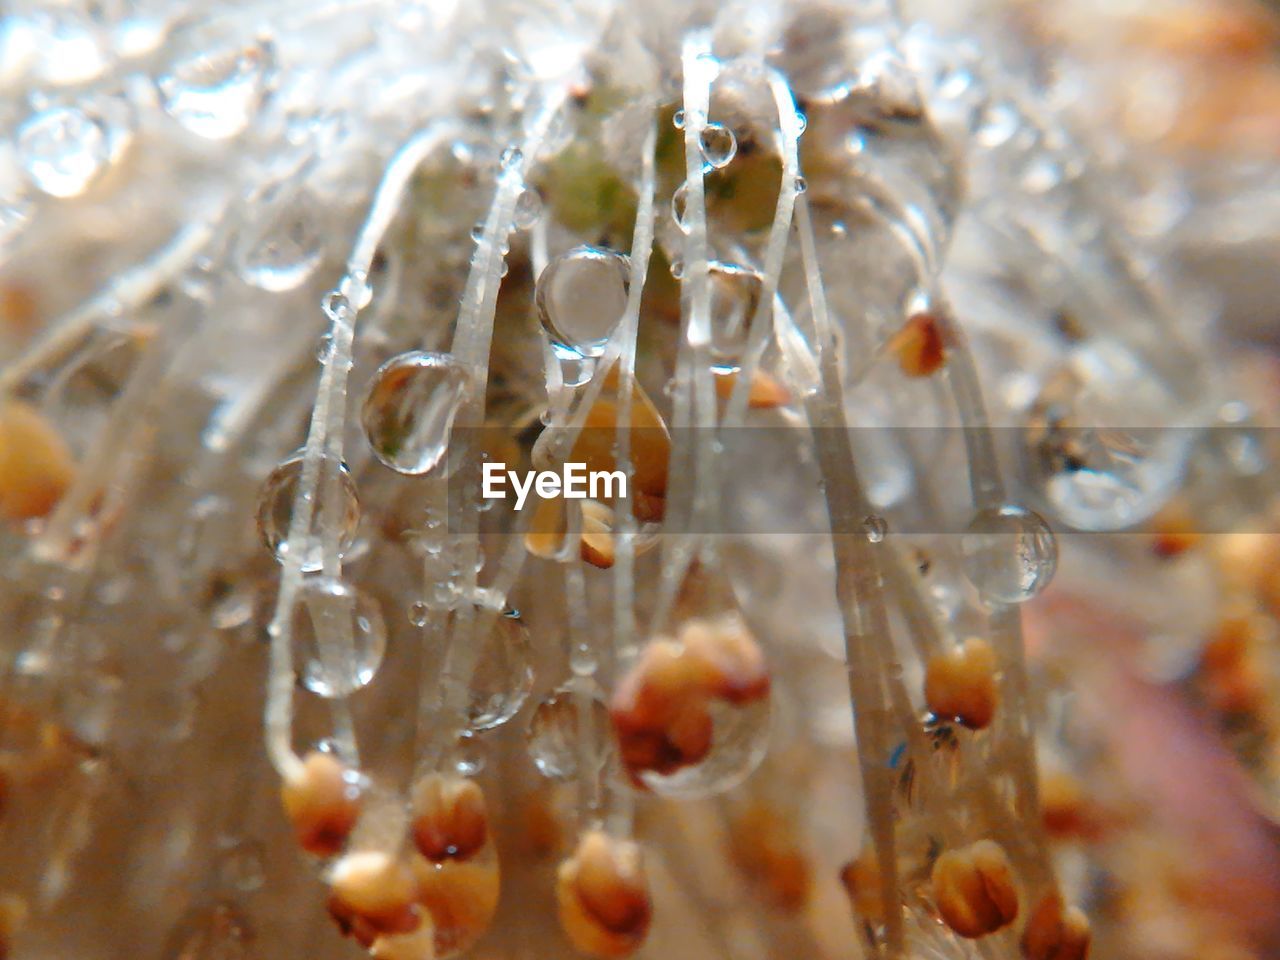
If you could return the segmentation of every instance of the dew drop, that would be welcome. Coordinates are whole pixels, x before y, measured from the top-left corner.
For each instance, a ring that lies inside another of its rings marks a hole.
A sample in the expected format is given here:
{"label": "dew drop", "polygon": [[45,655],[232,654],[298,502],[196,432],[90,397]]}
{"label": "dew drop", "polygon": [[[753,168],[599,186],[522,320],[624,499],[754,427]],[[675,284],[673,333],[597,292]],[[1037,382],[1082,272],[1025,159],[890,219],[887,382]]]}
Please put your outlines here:
{"label": "dew drop", "polygon": [[807,129],[807,116],[801,112],[797,112],[796,117],[798,135],[803,135]]}
{"label": "dew drop", "polygon": [[275,60],[274,46],[265,39],[242,48],[200,53],[179,64],[156,82],[165,111],[191,133],[208,140],[222,140],[235,137],[248,127],[257,114],[273,73]]}
{"label": "dew drop", "polygon": [[864,533],[869,541],[873,543],[879,543],[883,541],[887,533],[887,523],[884,518],[876,515],[872,515],[865,518],[863,524]]}
{"label": "dew drop", "polygon": [[683,130],[685,123],[685,111],[682,109],[677,109],[673,115],[672,120],[673,126],[678,130]]}
{"label": "dew drop", "polygon": [[[300,450],[279,464],[266,479],[260,496],[257,517],[259,531],[267,547],[281,563],[285,562],[291,549],[288,543],[289,531],[296,496],[303,469],[304,453]],[[356,487],[347,467],[327,456],[321,456],[317,482],[318,507],[324,503],[324,492],[336,484],[340,507],[338,519],[340,524],[339,555],[345,553],[354,542],[360,514]],[[320,529],[320,508],[313,511],[309,530],[305,534],[302,566],[303,572],[314,572],[323,566],[323,544]]]}
{"label": "dew drop", "polygon": [[527,230],[533,227],[542,216],[543,204],[541,196],[538,190],[534,188],[527,188],[518,197],[514,208],[513,223],[514,227],[519,230]]}
{"label": "dew drop", "polygon": [[368,594],[338,579],[322,576],[312,576],[304,580],[293,614],[293,642],[294,660],[301,684],[309,691],[325,698],[345,697],[366,686],[374,677],[386,651],[387,634],[379,604]]}
{"label": "dew drop", "polygon": [[303,192],[277,213],[263,229],[246,238],[239,255],[238,272],[247,284],[268,292],[283,292],[299,288],[314,272],[323,256],[323,234],[315,213],[319,204],[309,192]]}
{"label": "dew drop", "polygon": [[[568,781],[576,778],[581,747],[581,734],[579,730],[578,699],[571,684],[566,684],[551,693],[540,702],[532,714],[526,734],[526,745],[529,756],[541,774],[553,780]],[[592,755],[598,765],[596,773],[606,764],[612,741],[608,734],[609,718],[606,706],[598,693],[593,693],[591,700],[591,732],[594,741]]]}
{"label": "dew drop", "polygon": [[540,321],[553,343],[587,357],[598,357],[603,354],[609,337],[625,313],[630,281],[630,264],[628,258],[607,249],[584,245],[575,248],[555,258],[544,268],[536,283],[535,301]]}
{"label": "dew drop", "polygon": [[521,708],[531,692],[533,683],[532,652],[527,628],[516,613],[496,616],[491,632],[481,643],[469,689],[468,723],[472,731],[488,730],[508,722]]}
{"label": "dew drop", "polygon": [[722,124],[713,122],[706,125],[700,133],[700,148],[706,164],[715,169],[720,169],[728,165],[737,153],[737,142],[734,133]]}
{"label": "dew drop", "polygon": [[795,178],[794,185],[796,193],[801,194],[805,193],[808,188],[807,180],[802,176],[800,176]]}
{"label": "dew drop", "polygon": [[478,735],[471,731],[465,731],[459,735],[455,744],[453,758],[455,769],[459,774],[465,777],[475,777],[484,771],[486,760],[483,743]]}
{"label": "dew drop", "polygon": [[389,468],[406,475],[423,475],[435,469],[449,453],[453,422],[465,399],[470,378],[465,367],[450,355],[414,350],[392,358],[382,365],[374,375],[362,409],[362,424],[369,443],[376,457]]}
{"label": "dew drop", "polygon": [[29,118],[17,132],[17,148],[20,159],[31,180],[40,190],[54,197],[69,198],[82,194],[109,164],[111,150],[109,136],[103,121],[77,107],[65,106],[45,110]]}
{"label": "dew drop", "polygon": [[720,366],[735,366],[746,350],[750,323],[757,310],[763,289],[763,276],[757,272],[736,264],[715,261],[708,265],[711,284],[711,352]]}
{"label": "dew drop", "polygon": [[686,221],[686,212],[689,188],[688,183],[684,181],[673,193],[671,202],[672,218],[681,231],[687,234],[690,230],[690,226]]}
{"label": "dew drop", "polygon": [[1046,522],[1036,513],[1013,504],[979,511],[961,538],[961,548],[966,575],[985,600],[1010,604],[1025,602],[1040,593],[1051,581],[1057,566],[1058,550],[1056,538]]}
{"label": "dew drop", "polygon": [[499,159],[500,165],[504,170],[510,170],[519,166],[523,160],[523,156],[522,152],[519,148],[512,146],[504,149],[501,154]]}
{"label": "dew drop", "polygon": [[429,605],[422,601],[415,601],[410,606],[408,614],[409,620],[411,624],[417,627],[424,627],[428,622],[430,611]]}

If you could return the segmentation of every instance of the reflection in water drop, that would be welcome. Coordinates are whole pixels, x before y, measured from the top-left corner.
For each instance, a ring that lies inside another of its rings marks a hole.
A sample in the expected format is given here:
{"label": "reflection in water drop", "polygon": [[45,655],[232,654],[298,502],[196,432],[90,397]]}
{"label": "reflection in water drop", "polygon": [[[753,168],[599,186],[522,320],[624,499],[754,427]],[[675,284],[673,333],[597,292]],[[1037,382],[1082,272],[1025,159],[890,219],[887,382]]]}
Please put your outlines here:
{"label": "reflection in water drop", "polygon": [[708,123],[700,133],[700,149],[707,164],[714,169],[719,169],[728,165],[737,153],[737,141],[733,132],[719,123]]}
{"label": "reflection in water drop", "polygon": [[628,258],[609,250],[590,246],[579,246],[553,259],[543,270],[536,283],[535,301],[540,321],[553,343],[587,357],[597,357],[603,354],[608,338],[625,313],[630,279],[630,264]]}
{"label": "reflection in water drop", "polygon": [[450,355],[421,351],[400,354],[384,363],[374,375],[371,387],[362,409],[362,424],[373,452],[381,462],[397,472],[409,475],[423,475],[436,468],[449,452],[453,421],[465,398],[469,378],[465,367]]}
{"label": "reflection in water drop", "polygon": [[482,640],[469,690],[468,723],[473,731],[492,729],[507,722],[520,710],[530,694],[534,678],[528,629],[516,614],[505,614],[497,616],[487,637]]}
{"label": "reflection in water drop", "polygon": [[757,309],[763,289],[763,277],[757,272],[735,264],[714,261],[708,265],[711,284],[711,351],[721,369],[735,369],[746,350],[750,323]]}
{"label": "reflection in water drop", "polygon": [[21,162],[35,185],[49,195],[61,198],[73,197],[83,193],[105,168],[110,160],[111,146],[107,130],[102,120],[76,107],[53,107],[34,115],[24,123],[17,133],[17,145]]}
{"label": "reflection in water drop", "polygon": [[[538,704],[530,720],[526,735],[526,743],[529,756],[542,775],[557,781],[569,781],[577,776],[581,742],[578,719],[578,699],[571,686],[567,684],[552,692]],[[609,722],[607,709],[599,694],[594,694],[591,700],[593,745],[592,754],[597,764],[597,771],[605,765],[612,742],[608,734]]]}
{"label": "reflection in water drop", "polygon": [[[301,450],[278,465],[266,479],[260,496],[257,517],[259,531],[267,547],[282,564],[291,548],[287,541],[298,483],[302,475],[304,456]],[[338,546],[340,555],[349,549],[354,541],[360,517],[359,506],[355,485],[345,464],[338,463],[324,455],[321,459],[317,488],[322,506],[326,491],[336,483],[340,509],[338,514],[341,525]],[[320,509],[313,513],[310,526],[304,537],[302,568],[306,573],[318,570],[323,566],[323,539],[320,532]]]}
{"label": "reflection in water drop", "polygon": [[226,49],[211,53],[200,53],[177,65],[156,82],[165,111],[193,134],[209,140],[229,139],[241,133],[254,120],[270,81],[274,66],[274,46],[265,39],[240,49]]}
{"label": "reflection in water drop", "polygon": [[1058,549],[1056,538],[1044,520],[1033,512],[1013,505],[979,511],[961,539],[965,573],[984,599],[1002,603],[1021,603],[1039,594],[1051,581],[1057,566]]}
{"label": "reflection in water drop", "polygon": [[387,639],[385,626],[379,605],[370,595],[337,579],[315,575],[305,580],[295,605],[292,635],[295,666],[302,686],[321,697],[335,698],[347,696],[371,682],[384,657]]}
{"label": "reflection in water drop", "polygon": [[275,214],[261,231],[246,239],[239,253],[239,272],[242,279],[250,285],[269,292],[281,292],[295,289],[310,277],[320,263],[323,253],[323,233],[316,217],[317,201],[308,192],[303,192]]}

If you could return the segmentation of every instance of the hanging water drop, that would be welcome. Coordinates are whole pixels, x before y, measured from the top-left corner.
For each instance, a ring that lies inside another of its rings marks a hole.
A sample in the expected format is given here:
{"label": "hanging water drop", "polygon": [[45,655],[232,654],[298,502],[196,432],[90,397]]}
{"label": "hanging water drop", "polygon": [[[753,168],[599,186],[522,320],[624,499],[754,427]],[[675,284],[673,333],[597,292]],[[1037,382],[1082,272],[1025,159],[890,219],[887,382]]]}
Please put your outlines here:
{"label": "hanging water drop", "polygon": [[540,321],[553,343],[587,357],[598,357],[603,354],[609,337],[625,313],[630,283],[630,264],[628,258],[607,249],[584,245],[575,248],[555,258],[544,268],[536,283],[535,301]]}
{"label": "hanging water drop", "polygon": [[683,130],[685,123],[685,111],[682,109],[677,109],[673,115],[672,120],[673,126],[678,130]]}
{"label": "hanging water drop", "polygon": [[887,533],[887,523],[884,518],[877,515],[872,515],[865,518],[863,524],[863,530],[868,540],[873,543],[879,543],[883,541]]}
{"label": "hanging water drop", "polygon": [[312,576],[305,579],[294,610],[293,639],[294,660],[301,684],[312,693],[329,698],[345,697],[367,685],[374,677],[386,651],[386,631],[379,605],[370,595],[340,580],[323,576]]}
{"label": "hanging water drop", "polygon": [[1056,569],[1058,553],[1056,538],[1046,522],[1036,513],[1015,505],[980,510],[960,540],[966,575],[985,600],[1003,603],[1021,603],[1039,594],[1050,582]]}
{"label": "hanging water drop", "polygon": [[264,227],[243,239],[238,255],[238,273],[247,284],[268,292],[284,292],[301,286],[315,271],[323,257],[323,233],[316,217],[319,202],[309,193],[304,191],[277,212]]}
{"label": "hanging water drop", "polygon": [[109,164],[111,152],[110,138],[102,120],[77,107],[67,106],[48,109],[32,116],[17,131],[17,148],[22,164],[33,182],[40,190],[54,197],[67,198],[81,195]]}
{"label": "hanging water drop", "polygon": [[513,216],[513,226],[519,230],[527,230],[533,227],[542,216],[543,205],[541,196],[536,188],[526,188],[517,199]]}
{"label": "hanging water drop", "polygon": [[757,272],[736,264],[715,261],[708,265],[711,284],[711,352],[720,367],[734,369],[746,351],[750,323],[757,310],[763,289],[763,276]]}
{"label": "hanging water drop", "polygon": [[[335,518],[339,525],[338,550],[340,556],[349,549],[354,541],[360,515],[357,491],[346,465],[322,454],[316,484],[317,498],[314,502],[311,520],[303,537],[302,568],[305,573],[319,570],[323,565],[323,539],[320,526],[326,492],[335,486],[339,509]],[[288,541],[298,482],[303,474],[304,451],[298,451],[278,465],[266,479],[260,495],[257,516],[258,528],[266,546],[281,563],[285,562],[291,549]]]}
{"label": "hanging water drop", "polygon": [[274,45],[263,38],[249,46],[208,53],[202,52],[179,64],[156,82],[164,110],[191,133],[208,140],[221,140],[235,137],[248,127],[257,114],[273,74],[275,59]]}
{"label": "hanging water drop", "polygon": [[396,356],[382,365],[375,374],[362,409],[362,425],[373,453],[383,464],[402,474],[423,475],[435,469],[449,453],[453,422],[465,399],[470,379],[466,368],[450,355],[421,351],[415,351]]}
{"label": "hanging water drop", "polygon": [[424,627],[428,622],[430,611],[430,607],[424,601],[415,601],[410,606],[408,614],[409,622],[416,627]]}
{"label": "hanging water drop", "polygon": [[806,192],[808,188],[807,180],[802,176],[795,177],[794,187],[797,194],[802,194]]}
{"label": "hanging water drop", "polygon": [[512,146],[504,149],[501,154],[499,159],[500,165],[503,170],[509,170],[517,168],[523,160],[523,156],[522,152],[519,148]]}
{"label": "hanging water drop", "polygon": [[706,125],[699,134],[700,148],[705,161],[712,169],[720,169],[728,165],[737,153],[737,142],[734,133],[722,124],[713,122]]}
{"label": "hanging water drop", "polygon": [[[469,689],[468,723],[473,732],[491,729],[509,721],[521,708],[531,692],[534,677],[531,660],[531,647],[527,628],[514,612],[496,617],[488,634],[481,642]],[[480,617],[481,612],[478,608],[475,616]]]}
{"label": "hanging water drop", "polygon": [[[582,734],[579,727],[579,701],[572,684],[566,684],[546,696],[533,711],[526,734],[526,745],[530,758],[543,776],[559,781],[569,781],[577,776]],[[605,766],[612,741],[608,735],[609,723],[607,708],[597,692],[590,697],[592,746],[591,754],[596,764],[595,775]]]}

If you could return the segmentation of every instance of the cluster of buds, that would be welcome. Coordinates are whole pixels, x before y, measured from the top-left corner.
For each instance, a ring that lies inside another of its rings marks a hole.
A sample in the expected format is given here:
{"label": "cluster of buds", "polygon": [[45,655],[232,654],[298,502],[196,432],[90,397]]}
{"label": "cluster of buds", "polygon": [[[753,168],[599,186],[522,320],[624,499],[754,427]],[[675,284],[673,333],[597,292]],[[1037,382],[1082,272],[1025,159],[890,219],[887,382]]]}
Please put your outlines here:
{"label": "cluster of buds", "polygon": [[[498,905],[499,869],[491,851],[487,808],[483,792],[477,783],[455,775],[429,774],[418,780],[411,792],[410,849],[403,853],[379,849],[356,849],[342,854],[329,868],[329,912],[344,935],[349,936],[382,960],[420,960],[450,955],[468,947],[488,926]],[[313,854],[329,857],[343,852],[361,814],[363,784],[361,778],[331,754],[310,752],[297,772],[286,781],[281,794],[300,845]]]}
{"label": "cluster of buds", "polygon": [[591,956],[608,959],[627,956],[638,948],[646,936],[652,911],[641,850],[637,844],[594,830],[583,835],[574,854],[559,865],[556,889],[560,923],[566,935],[577,949]]}
{"label": "cluster of buds", "polygon": [[983,937],[1009,925],[1018,917],[1019,899],[1011,864],[1003,848],[993,840],[981,840],[965,847],[943,852],[934,863],[931,876],[931,886],[934,903],[946,924],[958,935],[972,939]]}
{"label": "cluster of buds", "polygon": [[650,772],[665,776],[703,761],[712,749],[715,728],[709,706],[717,700],[736,706],[759,701],[769,694],[770,677],[762,650],[736,615],[709,620],[693,619],[683,623],[675,640],[660,638],[652,641],[618,685],[609,708],[624,767],[639,785],[643,773]]}

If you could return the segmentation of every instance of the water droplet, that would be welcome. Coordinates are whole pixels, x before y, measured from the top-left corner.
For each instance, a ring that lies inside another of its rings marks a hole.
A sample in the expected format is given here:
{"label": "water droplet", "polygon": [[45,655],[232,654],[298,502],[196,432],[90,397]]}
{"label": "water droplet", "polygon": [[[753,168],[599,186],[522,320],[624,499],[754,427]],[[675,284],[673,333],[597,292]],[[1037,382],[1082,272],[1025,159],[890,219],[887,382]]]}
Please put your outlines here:
{"label": "water droplet", "polygon": [[164,110],[187,130],[203,139],[220,140],[235,137],[248,127],[257,114],[273,73],[275,58],[274,46],[268,40],[260,40],[248,46],[198,54],[179,64],[156,82]]}
{"label": "water droplet", "polygon": [[1025,461],[1030,478],[1054,515],[1073,528],[1095,531],[1125,529],[1146,520],[1167,501],[1181,483],[1194,442],[1193,431],[1175,425],[1183,408],[1175,392],[1138,354],[1116,340],[1093,337],[1073,349],[1062,365],[1046,379],[1027,415],[1025,431]]}
{"label": "water droplet", "polygon": [[410,605],[409,612],[409,620],[412,625],[419,627],[424,627],[428,621],[431,608],[424,601],[415,601]]}
{"label": "water droplet", "polygon": [[796,116],[797,126],[797,135],[803,135],[807,129],[807,116],[801,112],[797,112]]}
{"label": "water droplet", "polygon": [[450,355],[421,351],[415,351],[396,356],[384,363],[375,374],[362,409],[362,422],[367,439],[376,457],[389,468],[407,475],[423,475],[435,469],[449,453],[453,422],[465,399],[470,379],[466,368]]}
{"label": "water droplet", "polygon": [[1046,522],[1035,513],[1014,504],[979,511],[961,539],[961,548],[966,575],[985,600],[1003,603],[1021,603],[1039,594],[1050,582],[1056,569],[1058,553],[1056,538]]}
{"label": "water droplet", "polygon": [[280,292],[296,289],[312,275],[323,257],[323,234],[316,217],[318,202],[310,193],[304,191],[271,218],[269,223],[245,239],[240,251],[238,269],[241,278],[250,285],[269,292]]}
{"label": "water droplet", "polygon": [[750,323],[757,310],[763,289],[763,276],[757,272],[736,264],[714,261],[708,266],[711,285],[711,350],[714,357],[721,365],[735,366],[746,350]]}
{"label": "water droplet", "polygon": [[455,769],[459,774],[465,777],[474,777],[483,772],[486,762],[483,742],[477,734],[471,731],[465,731],[459,735],[456,742],[453,757]]}
{"label": "water droplet", "polygon": [[331,321],[348,320],[352,311],[351,305],[346,296],[339,290],[328,291],[322,298],[321,303],[322,310]]}
{"label": "water droplet", "polygon": [[682,108],[675,111],[672,119],[673,125],[676,129],[681,130],[684,128],[685,120],[685,112]]}
{"label": "water droplet", "polygon": [[470,235],[473,241],[478,243],[483,239],[485,231],[485,226],[484,222],[476,222],[472,227],[470,231]]}
{"label": "water droplet", "polygon": [[[320,525],[325,492],[336,485],[339,509],[337,519],[340,525],[339,554],[345,553],[353,544],[360,517],[359,504],[355,485],[345,464],[337,463],[331,457],[321,456],[317,482],[317,502],[304,541],[302,569],[307,572],[319,570],[323,565],[323,547]],[[283,563],[291,549],[288,543],[289,529],[299,482],[303,471],[304,451],[297,451],[274,469],[265,481],[259,501],[257,520],[260,533],[269,550]]]}
{"label": "water droplet", "polygon": [[533,227],[542,216],[543,205],[541,196],[536,188],[526,188],[518,197],[514,209],[513,224],[517,230],[527,230]]}
{"label": "water droplet", "polygon": [[734,133],[722,124],[713,122],[706,125],[700,133],[700,149],[707,164],[714,169],[720,169],[728,165],[737,153],[737,142]]}
{"label": "water droplet", "polygon": [[687,181],[682,183],[673,193],[671,202],[672,218],[681,231],[687,234],[690,230],[690,226],[686,221],[686,212],[689,188]]}
{"label": "water droplet", "polygon": [[669,268],[672,277],[677,280],[683,279],[684,273],[684,261],[680,258],[671,260]]}
{"label": "water droplet", "polygon": [[293,640],[294,660],[301,684],[312,693],[329,698],[345,697],[367,685],[373,678],[385,655],[387,635],[379,605],[370,595],[340,580],[323,576],[312,576],[305,579],[293,613]]}
{"label": "water droplet", "polygon": [[806,192],[808,188],[807,180],[802,176],[800,176],[795,178],[794,185],[795,189],[798,194],[802,194]]}
{"label": "water droplet", "polygon": [[29,118],[17,131],[17,147],[21,161],[32,181],[40,190],[54,197],[65,198],[77,196],[84,192],[106,167],[110,160],[111,148],[107,130],[102,120],[77,107],[65,106],[45,110]]}
{"label": "water droplet", "polygon": [[504,149],[501,154],[499,159],[500,165],[504,170],[510,170],[519,166],[523,160],[523,156],[522,152],[519,148],[512,146]]}
{"label": "water droplet", "polygon": [[523,622],[516,616],[500,615],[495,618],[492,630],[481,643],[469,689],[468,723],[473,731],[488,730],[508,722],[521,708],[531,692],[534,677],[531,660],[532,654],[528,631]]}
{"label": "water droplet", "polygon": [[863,524],[863,529],[868,540],[873,543],[879,543],[883,541],[887,533],[887,523],[884,518],[876,515],[872,515],[865,518]]}
{"label": "water droplet", "polygon": [[[579,726],[578,699],[570,683],[552,692],[538,704],[531,717],[526,734],[527,749],[530,757],[541,774],[553,780],[568,781],[576,777],[581,746]],[[609,718],[606,706],[598,693],[593,693],[591,700],[591,731],[594,743],[592,753],[598,766],[596,772],[605,765],[612,742],[609,732]]]}
{"label": "water droplet", "polygon": [[554,343],[587,357],[597,357],[603,354],[609,337],[625,312],[630,282],[630,264],[628,258],[609,250],[590,246],[579,246],[553,259],[542,272],[536,283],[535,301],[541,323]]}

